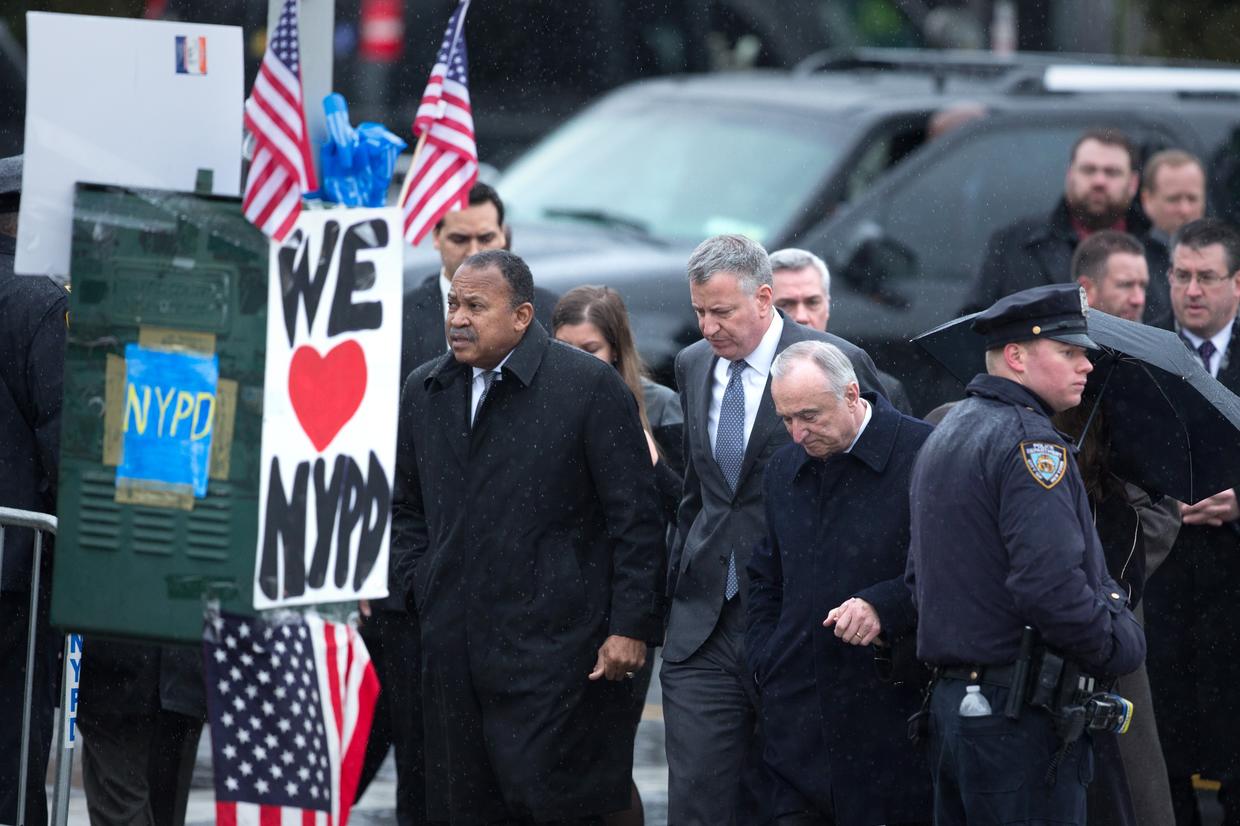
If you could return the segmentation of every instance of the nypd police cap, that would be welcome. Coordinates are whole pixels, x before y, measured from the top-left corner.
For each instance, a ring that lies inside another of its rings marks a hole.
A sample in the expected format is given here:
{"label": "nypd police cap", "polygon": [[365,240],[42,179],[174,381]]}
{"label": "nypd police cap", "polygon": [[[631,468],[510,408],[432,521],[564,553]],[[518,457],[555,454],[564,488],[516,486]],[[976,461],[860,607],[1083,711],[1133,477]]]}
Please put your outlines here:
{"label": "nypd police cap", "polygon": [[973,331],[985,337],[987,350],[1010,343],[1045,338],[1093,349],[1099,348],[1088,336],[1087,319],[1088,307],[1084,290],[1075,284],[1058,284],[1035,287],[1006,296],[975,316],[971,325]]}

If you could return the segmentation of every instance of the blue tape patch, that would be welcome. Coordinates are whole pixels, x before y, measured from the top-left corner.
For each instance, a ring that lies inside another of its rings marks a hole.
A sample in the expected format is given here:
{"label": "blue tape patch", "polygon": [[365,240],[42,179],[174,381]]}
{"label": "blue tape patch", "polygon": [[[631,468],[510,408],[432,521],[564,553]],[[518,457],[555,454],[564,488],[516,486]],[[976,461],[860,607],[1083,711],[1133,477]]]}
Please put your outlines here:
{"label": "blue tape patch", "polygon": [[218,356],[204,356],[147,349],[135,344],[126,346],[125,407],[122,460],[117,469],[117,479],[153,482],[168,485],[189,485],[198,499],[206,496],[218,377]]}

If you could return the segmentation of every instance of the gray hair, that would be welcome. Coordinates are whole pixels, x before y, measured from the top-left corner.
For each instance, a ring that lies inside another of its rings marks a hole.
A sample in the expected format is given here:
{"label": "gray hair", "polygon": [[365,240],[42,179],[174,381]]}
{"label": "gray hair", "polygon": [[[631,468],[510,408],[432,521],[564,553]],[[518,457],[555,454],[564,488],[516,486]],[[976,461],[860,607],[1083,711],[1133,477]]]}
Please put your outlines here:
{"label": "gray hair", "polygon": [[828,389],[838,398],[843,400],[845,389],[849,383],[858,383],[855,370],[847,357],[836,345],[820,340],[809,340],[795,343],[783,350],[775,359],[771,369],[772,381],[784,378],[794,367],[797,363],[806,362],[811,363],[819,369],[827,380]]}
{"label": "gray hair", "polygon": [[796,248],[785,248],[772,253],[769,258],[772,272],[787,270],[799,270],[812,266],[821,276],[824,295],[830,296],[830,275],[827,265],[821,258],[809,251]]}
{"label": "gray hair", "polygon": [[712,237],[702,242],[693,252],[688,260],[687,269],[691,283],[704,284],[717,272],[727,272],[735,274],[742,290],[748,295],[753,295],[761,285],[772,285],[771,266],[767,252],[759,243],[742,235],[726,234]]}

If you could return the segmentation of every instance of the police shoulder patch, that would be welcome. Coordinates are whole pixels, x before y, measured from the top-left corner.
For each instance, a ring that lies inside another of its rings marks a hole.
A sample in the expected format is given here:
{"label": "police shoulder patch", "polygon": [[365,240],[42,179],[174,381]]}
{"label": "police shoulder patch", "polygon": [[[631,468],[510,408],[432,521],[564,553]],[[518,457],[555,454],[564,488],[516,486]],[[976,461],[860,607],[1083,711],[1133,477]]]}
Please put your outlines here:
{"label": "police shoulder patch", "polygon": [[1068,458],[1066,447],[1053,442],[1035,441],[1025,441],[1020,444],[1021,454],[1026,467],[1035,480],[1046,489],[1051,489],[1061,481],[1067,469]]}

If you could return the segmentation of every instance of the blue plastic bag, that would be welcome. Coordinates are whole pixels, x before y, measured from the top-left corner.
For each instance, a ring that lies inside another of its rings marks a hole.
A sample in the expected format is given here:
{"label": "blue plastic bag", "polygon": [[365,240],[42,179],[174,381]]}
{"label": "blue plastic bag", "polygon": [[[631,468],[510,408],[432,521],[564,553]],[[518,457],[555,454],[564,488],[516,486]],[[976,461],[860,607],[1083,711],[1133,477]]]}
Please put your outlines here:
{"label": "blue plastic bag", "polygon": [[341,94],[333,93],[324,99],[328,139],[322,146],[320,155],[321,191],[324,200],[349,206],[381,207],[385,205],[387,192],[395,169],[396,157],[407,147],[407,143],[378,123],[364,122],[355,129],[349,122],[347,103]]}

